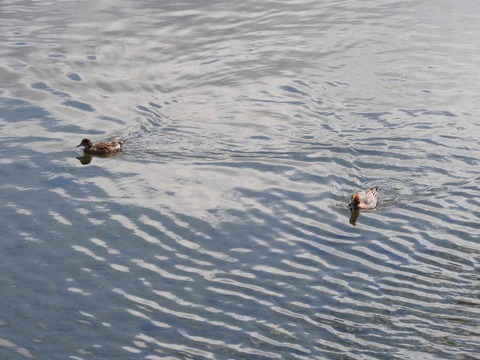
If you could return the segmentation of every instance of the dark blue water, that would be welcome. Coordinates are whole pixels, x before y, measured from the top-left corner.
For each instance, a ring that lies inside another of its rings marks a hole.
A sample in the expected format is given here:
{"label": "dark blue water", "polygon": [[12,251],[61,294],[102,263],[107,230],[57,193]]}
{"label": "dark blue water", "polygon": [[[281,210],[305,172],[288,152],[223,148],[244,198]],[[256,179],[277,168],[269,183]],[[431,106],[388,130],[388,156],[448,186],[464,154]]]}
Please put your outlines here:
{"label": "dark blue water", "polygon": [[[0,4],[0,224],[1,234],[0,359],[476,359],[480,350],[480,225],[480,125],[479,119],[480,5],[474,2],[351,1],[209,2],[106,1],[28,2],[13,0]],[[75,146],[85,137],[96,141],[129,137],[122,153],[110,158],[85,159]],[[375,185],[381,189],[378,209],[360,213],[353,227],[347,204],[353,192]]]}

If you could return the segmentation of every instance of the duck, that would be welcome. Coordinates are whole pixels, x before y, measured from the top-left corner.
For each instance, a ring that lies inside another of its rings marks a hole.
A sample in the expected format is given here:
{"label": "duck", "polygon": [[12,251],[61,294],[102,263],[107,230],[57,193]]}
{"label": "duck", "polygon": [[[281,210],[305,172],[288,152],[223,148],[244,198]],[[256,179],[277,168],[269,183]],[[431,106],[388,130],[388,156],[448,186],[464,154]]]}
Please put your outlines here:
{"label": "duck", "polygon": [[356,193],[352,195],[350,200],[349,207],[351,211],[360,209],[365,210],[369,210],[373,209],[377,206],[378,190],[378,186],[374,186],[367,190]]}
{"label": "duck", "polygon": [[116,140],[105,142],[99,142],[94,144],[91,140],[85,138],[81,142],[77,147],[83,147],[83,151],[88,154],[97,155],[110,155],[117,152],[121,150],[122,146],[128,141],[128,139],[122,140]]}

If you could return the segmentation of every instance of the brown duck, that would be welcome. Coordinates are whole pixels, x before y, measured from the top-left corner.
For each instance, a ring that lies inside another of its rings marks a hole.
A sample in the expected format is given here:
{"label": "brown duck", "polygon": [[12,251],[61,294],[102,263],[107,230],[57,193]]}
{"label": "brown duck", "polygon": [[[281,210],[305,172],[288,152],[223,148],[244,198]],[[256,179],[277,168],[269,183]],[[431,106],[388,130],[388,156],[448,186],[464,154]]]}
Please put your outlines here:
{"label": "brown duck", "polygon": [[352,195],[349,205],[351,210],[357,209],[368,210],[373,209],[377,206],[378,190],[378,186],[374,186],[364,191]]}
{"label": "brown duck", "polygon": [[77,147],[83,147],[83,152],[94,155],[109,155],[120,151],[122,147],[128,139],[124,140],[115,140],[107,142],[99,142],[94,144],[91,140],[87,139],[83,139]]}

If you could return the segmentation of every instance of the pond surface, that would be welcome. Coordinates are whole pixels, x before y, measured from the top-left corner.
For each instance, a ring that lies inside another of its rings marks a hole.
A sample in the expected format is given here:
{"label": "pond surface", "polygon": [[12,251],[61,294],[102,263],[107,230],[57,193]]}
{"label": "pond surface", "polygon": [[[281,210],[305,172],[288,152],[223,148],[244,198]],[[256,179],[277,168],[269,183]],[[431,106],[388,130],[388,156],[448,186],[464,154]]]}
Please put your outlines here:
{"label": "pond surface", "polygon": [[[477,359],[480,352],[480,81],[480,2],[465,1],[241,1],[46,1],[8,0],[0,5],[0,221],[1,237],[0,358],[9,359]],[[85,136],[95,141],[128,138],[123,152],[113,157],[85,159],[76,147]],[[346,203],[354,192],[376,185],[380,188],[379,208],[352,219]]]}

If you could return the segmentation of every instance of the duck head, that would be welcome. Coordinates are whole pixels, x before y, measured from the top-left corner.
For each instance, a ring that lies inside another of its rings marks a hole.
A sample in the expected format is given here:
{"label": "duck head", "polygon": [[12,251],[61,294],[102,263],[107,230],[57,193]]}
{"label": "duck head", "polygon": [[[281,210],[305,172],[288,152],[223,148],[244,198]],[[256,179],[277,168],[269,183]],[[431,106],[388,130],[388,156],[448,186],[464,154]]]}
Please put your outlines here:
{"label": "duck head", "polygon": [[92,146],[93,144],[90,140],[85,138],[86,139],[83,139],[79,145],[76,146],[78,147],[86,147],[88,148]]}
{"label": "duck head", "polygon": [[360,195],[358,194],[354,194],[351,198],[349,205],[350,210],[357,209],[358,209],[358,206],[361,202]]}

